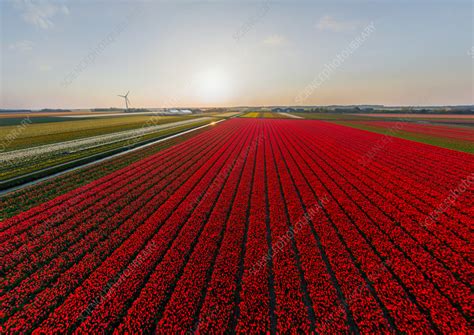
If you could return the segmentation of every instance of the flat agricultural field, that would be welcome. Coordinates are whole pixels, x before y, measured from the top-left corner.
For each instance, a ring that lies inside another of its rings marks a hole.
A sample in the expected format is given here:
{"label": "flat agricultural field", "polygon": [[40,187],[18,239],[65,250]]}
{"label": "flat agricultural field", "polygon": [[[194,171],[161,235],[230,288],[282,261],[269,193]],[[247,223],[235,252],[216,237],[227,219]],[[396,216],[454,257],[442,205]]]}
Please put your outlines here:
{"label": "flat agricultural field", "polygon": [[241,113],[239,112],[221,112],[219,113],[204,113],[207,115],[217,117],[226,118],[235,116]]}
{"label": "flat agricultural field", "polygon": [[98,113],[87,110],[80,111],[62,111],[54,112],[56,111],[46,112],[40,112],[36,111],[26,112],[13,112],[4,113],[0,112],[0,119],[16,117],[14,118],[21,118],[28,117],[32,118],[41,117],[58,117],[77,116],[81,116],[85,117],[89,116],[93,116],[97,114],[115,114],[118,112],[106,112],[108,111]]}
{"label": "flat agricultural field", "polygon": [[260,112],[249,112],[247,113],[246,113],[240,116],[242,118],[259,118],[261,114]]}
{"label": "flat agricultural field", "polygon": [[453,125],[468,126],[474,126],[474,114],[428,114],[406,113],[370,113],[368,114],[351,114],[357,117],[367,117],[373,120],[398,121],[402,120],[422,123],[441,124]]}
{"label": "flat agricultural field", "polygon": [[469,125],[474,125],[474,115],[450,114],[425,114],[403,113],[346,113],[324,112],[296,112],[290,114],[292,115],[299,116],[303,118],[308,119],[335,121],[394,121],[409,120],[415,122],[423,122],[435,124]]}
{"label": "flat agricultural field", "polygon": [[12,141],[9,141],[5,151],[14,150],[53,143],[67,141],[99,135],[140,128],[152,125],[164,124],[193,118],[193,116],[159,116],[141,115],[139,116],[127,116],[85,119],[77,120],[60,118],[61,122],[50,122],[35,124],[33,119],[32,124],[27,120],[22,123],[26,126],[20,129],[18,125],[8,126],[0,126],[0,138],[7,138],[9,134],[15,133],[17,134]]}
{"label": "flat agricultural field", "polygon": [[3,221],[0,229],[2,333],[98,333],[283,333],[357,334],[380,333],[467,333],[471,332],[473,262],[472,247],[474,155],[423,144],[327,122],[311,120],[235,118],[223,122],[170,147],[165,148]]}
{"label": "flat agricultural field", "polygon": [[[7,140],[2,142],[3,152],[0,158],[0,181],[4,181],[7,187],[22,183],[46,175],[78,165],[135,147],[143,143],[148,142],[183,131],[210,123],[216,119],[208,117],[159,117],[153,118],[140,116],[126,117],[126,120],[119,118],[71,121],[65,122],[24,125],[9,127],[0,127],[0,135]],[[129,118],[135,119],[130,123]]]}
{"label": "flat agricultural field", "polygon": [[425,118],[434,119],[463,119],[474,120],[474,115],[470,114],[446,114],[448,113],[440,114],[434,114],[412,113],[368,113],[364,114],[363,112],[359,114],[352,114],[355,115],[386,118],[410,118],[427,119]]}
{"label": "flat agricultural field", "polygon": [[328,112],[324,112],[318,113],[314,112],[295,112],[290,115],[298,116],[305,119],[318,120],[344,120],[348,121],[353,120],[378,120],[377,118],[369,116],[365,116],[357,114],[332,113]]}
{"label": "flat agricultural field", "polygon": [[145,158],[171,146],[184,141],[201,132],[207,131],[204,128],[188,134],[170,139],[126,154],[79,169],[74,170],[65,174],[21,189],[14,192],[8,193],[0,198],[0,221],[12,216],[16,215],[30,208],[53,199],[61,195],[107,175],[108,174],[121,169],[135,162]]}
{"label": "flat agricultural field", "polygon": [[271,119],[275,118],[278,119],[282,119],[291,118],[291,116],[285,115],[281,113],[271,112],[249,112],[239,117],[248,118],[266,118]]}
{"label": "flat agricultural field", "polygon": [[452,125],[445,125],[421,123],[397,121],[341,121],[336,123],[347,126],[406,139],[454,150],[462,151],[470,153],[474,153],[474,127],[464,127]]}

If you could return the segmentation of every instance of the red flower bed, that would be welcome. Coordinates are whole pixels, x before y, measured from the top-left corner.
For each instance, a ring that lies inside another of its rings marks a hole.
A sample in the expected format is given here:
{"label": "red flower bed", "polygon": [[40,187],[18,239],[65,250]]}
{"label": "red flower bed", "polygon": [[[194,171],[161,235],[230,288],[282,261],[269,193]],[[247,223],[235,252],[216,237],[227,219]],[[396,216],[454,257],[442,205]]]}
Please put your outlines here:
{"label": "red flower bed", "polygon": [[[103,217],[102,220],[103,229],[97,230],[83,238],[80,243],[75,244],[73,247],[64,252],[64,257],[58,257],[58,255],[46,266],[34,274],[35,279],[40,277],[44,279],[40,282],[31,277],[24,281],[13,290],[18,293],[14,296],[15,304],[19,304],[23,302],[20,298],[29,296],[37,289],[40,283],[43,285],[48,283],[47,279],[55,280],[61,273],[61,268],[66,267],[72,263],[76,262],[86,255],[87,251],[95,247],[98,241],[102,241],[112,232],[115,234],[122,230],[113,231],[118,227],[134,228],[134,226],[120,225],[126,218],[131,216],[137,208],[141,207],[146,204],[147,211],[141,211],[141,217],[151,215],[156,207],[159,200],[166,198],[166,193],[160,198],[156,197],[157,192],[166,186],[173,178],[165,179],[164,173],[160,173],[152,178],[148,177],[148,183],[141,185],[144,187],[135,189],[126,197],[119,197],[118,205],[122,202],[122,207],[118,206],[117,210],[113,211],[111,207],[95,208],[95,211],[106,210],[108,214],[115,213],[115,216]],[[173,167],[175,168],[180,166],[189,167],[196,163],[197,156],[190,155],[191,160],[187,161],[181,161]],[[127,199],[137,199],[126,207]],[[12,303],[7,301],[5,309],[11,308]],[[55,245],[62,245],[62,239],[55,241]],[[18,275],[18,272],[8,271],[14,276]],[[140,197],[133,196],[133,193],[140,194]],[[102,257],[107,254],[103,251],[101,254]],[[114,249],[108,249],[109,254]],[[169,169],[168,173],[175,170]],[[101,259],[97,257],[97,262]],[[82,216],[80,216],[79,221],[81,220]],[[1,300],[3,305],[3,297]],[[169,186],[167,192],[171,186]]]}
{"label": "red flower bed", "polygon": [[384,142],[384,136],[325,122],[304,120],[232,119],[194,137],[4,221],[0,229],[0,296],[2,333],[29,332],[38,333],[203,333],[222,332],[255,333],[356,333],[468,333],[474,311],[471,291],[474,272],[471,248],[472,235],[474,159],[471,155],[393,138]]}
{"label": "red flower bed", "polygon": [[[465,128],[452,126],[442,125],[438,125],[422,124],[411,122],[398,122],[398,126],[404,130],[402,131],[410,132],[416,134],[421,134],[432,135],[441,137],[467,141],[474,142],[474,134],[471,129]],[[351,121],[351,123],[360,124],[377,127],[384,128],[394,128],[397,122],[393,121]]]}

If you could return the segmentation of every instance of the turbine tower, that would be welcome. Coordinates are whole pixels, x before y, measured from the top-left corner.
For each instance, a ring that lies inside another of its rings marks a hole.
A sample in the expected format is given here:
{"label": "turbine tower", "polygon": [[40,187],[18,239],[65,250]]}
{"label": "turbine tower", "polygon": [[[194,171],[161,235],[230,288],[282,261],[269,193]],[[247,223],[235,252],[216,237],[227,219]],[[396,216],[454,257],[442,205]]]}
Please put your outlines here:
{"label": "turbine tower", "polygon": [[126,106],[126,111],[128,111],[128,105],[130,102],[128,98],[128,95],[130,91],[128,91],[127,94],[123,95],[117,95],[120,97],[124,98]]}

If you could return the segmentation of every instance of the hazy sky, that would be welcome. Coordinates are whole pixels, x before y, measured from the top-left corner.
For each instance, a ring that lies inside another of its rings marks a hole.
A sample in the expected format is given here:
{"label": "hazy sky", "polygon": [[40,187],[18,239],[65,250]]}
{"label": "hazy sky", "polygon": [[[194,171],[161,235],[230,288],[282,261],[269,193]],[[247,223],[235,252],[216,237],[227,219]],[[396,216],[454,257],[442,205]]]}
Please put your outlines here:
{"label": "hazy sky", "polygon": [[303,105],[354,104],[420,105],[473,104],[474,17],[473,0],[453,0],[437,1],[421,0],[399,1],[394,0],[296,1],[137,1],[85,0],[65,1],[1,0],[1,108],[78,108],[122,106],[123,101],[117,95],[129,91],[132,107],[189,106]]}

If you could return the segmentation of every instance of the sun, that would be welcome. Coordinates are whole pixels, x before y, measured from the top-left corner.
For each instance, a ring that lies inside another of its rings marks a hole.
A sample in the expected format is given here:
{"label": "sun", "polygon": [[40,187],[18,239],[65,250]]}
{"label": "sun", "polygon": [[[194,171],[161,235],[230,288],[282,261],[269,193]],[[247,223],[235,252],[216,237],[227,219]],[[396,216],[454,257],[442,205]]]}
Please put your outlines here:
{"label": "sun", "polygon": [[200,102],[209,104],[214,103],[221,103],[225,101],[228,97],[230,93],[230,77],[227,72],[220,68],[211,68],[200,72],[196,74],[195,80],[195,84],[197,97]]}

